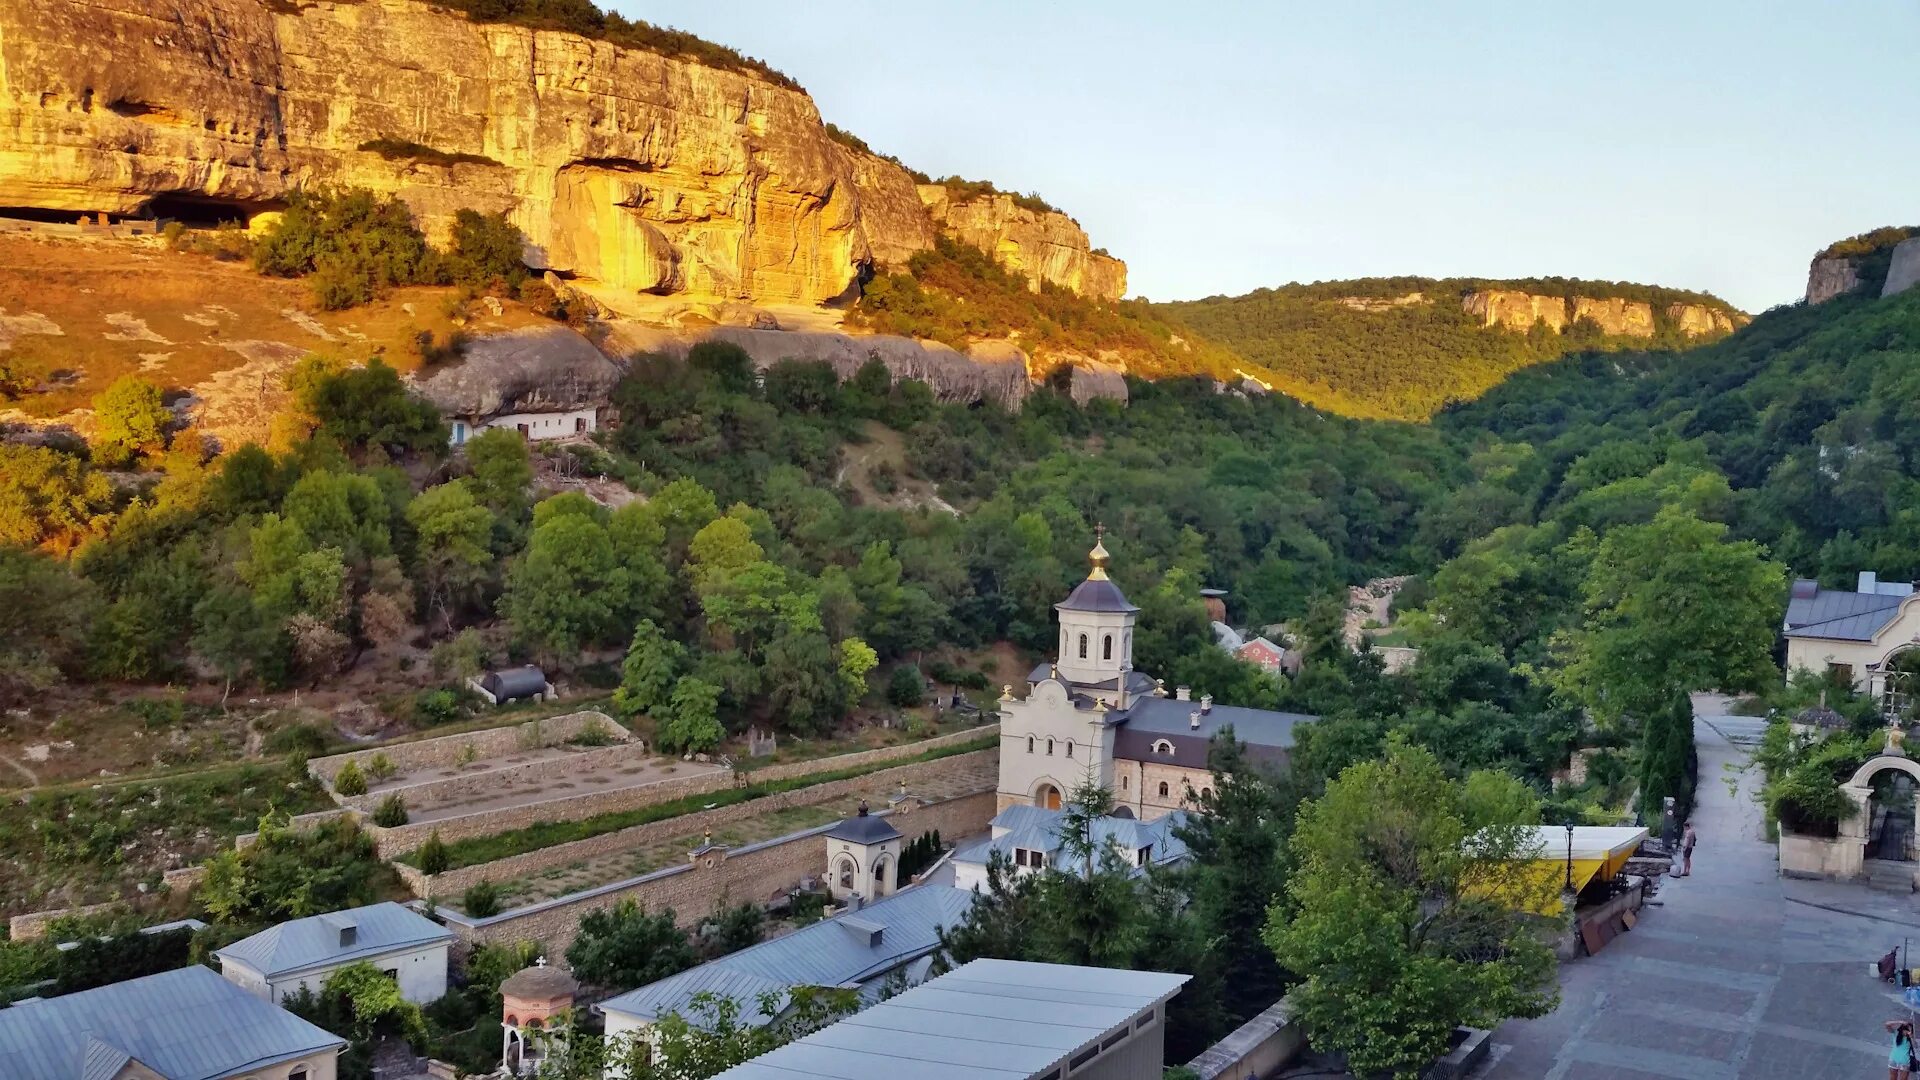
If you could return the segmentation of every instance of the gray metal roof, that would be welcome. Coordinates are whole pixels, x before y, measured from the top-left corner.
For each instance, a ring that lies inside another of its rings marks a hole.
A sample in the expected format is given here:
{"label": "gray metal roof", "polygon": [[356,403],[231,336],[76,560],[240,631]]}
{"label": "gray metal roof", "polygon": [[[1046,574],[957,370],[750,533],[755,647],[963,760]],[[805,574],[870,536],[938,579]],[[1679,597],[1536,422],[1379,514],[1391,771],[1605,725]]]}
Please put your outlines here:
{"label": "gray metal roof", "polygon": [[344,1046],[346,1041],[256,997],[201,965],[192,966],[50,999],[26,1002],[0,1012],[0,1051],[7,1080],[98,1080],[112,1076],[131,1058],[172,1080],[215,1080],[299,1056]]}
{"label": "gray metal roof", "polygon": [[[995,850],[1010,857],[1015,847],[1045,852],[1056,869],[1076,874],[1082,869],[1064,848],[1060,833],[1067,811],[1028,805],[1011,805],[992,820],[992,834],[955,852],[952,862],[984,865]],[[1175,811],[1149,822],[1110,814],[1095,821],[1096,842],[1114,845],[1131,866],[1139,850],[1151,846],[1151,863],[1161,865],[1187,858],[1188,848],[1173,832],[1188,820],[1185,811]]]}
{"label": "gray metal roof", "polygon": [[1175,994],[1190,976],[985,959],[976,961],[719,1075],[722,1080],[942,1080],[966,1078],[1028,1079],[1045,1073]]}
{"label": "gray metal roof", "polygon": [[[1250,746],[1290,749],[1294,744],[1294,728],[1301,723],[1311,723],[1319,718],[1311,715],[1250,708],[1214,703],[1202,711],[1202,702],[1148,696],[1137,699],[1116,719],[1123,725],[1122,732],[1209,739],[1224,727],[1232,726],[1237,740]],[[1196,728],[1191,714],[1200,711]],[[1197,763],[1181,763],[1203,768],[1203,760]]]}
{"label": "gray metal roof", "polygon": [[899,838],[903,835],[886,818],[871,816],[864,802],[857,814],[838,823],[826,834],[829,838],[845,840],[864,845],[879,843]]}
{"label": "gray metal roof", "polygon": [[1870,641],[1896,617],[1900,606],[1909,596],[1879,592],[1865,593],[1814,588],[1810,594],[1797,581],[1786,610],[1783,631],[1786,637],[1858,641]]}
{"label": "gray metal roof", "polygon": [[[649,1020],[675,1012],[686,1015],[696,994],[703,992],[729,997],[742,1004],[742,1018],[751,1022],[765,1022],[756,1005],[761,994],[801,986],[838,987],[865,981],[939,947],[939,928],[958,925],[974,901],[974,893],[945,885],[919,884],[845,915],[822,921],[610,999],[597,1008]],[[876,941],[863,927],[843,925],[850,922],[884,927]]]}
{"label": "gray metal roof", "polygon": [[1140,611],[1137,607],[1131,604],[1113,581],[1104,577],[1089,577],[1074,589],[1065,600],[1055,605],[1056,610],[1112,613]]}
{"label": "gray metal roof", "polygon": [[[216,951],[218,958],[241,962],[270,979],[311,968],[346,963],[442,941],[451,941],[455,934],[449,929],[392,901],[284,922]],[[350,924],[355,931],[353,945],[340,945],[341,929]]]}

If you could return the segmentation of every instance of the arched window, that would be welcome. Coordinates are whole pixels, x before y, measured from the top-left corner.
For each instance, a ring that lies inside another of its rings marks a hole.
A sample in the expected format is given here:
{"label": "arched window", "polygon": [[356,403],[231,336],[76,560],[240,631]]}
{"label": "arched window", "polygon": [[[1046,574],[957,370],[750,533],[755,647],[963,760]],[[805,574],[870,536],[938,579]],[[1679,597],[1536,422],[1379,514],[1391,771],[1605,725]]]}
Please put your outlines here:
{"label": "arched window", "polygon": [[1212,798],[1213,793],[1210,787],[1202,788],[1201,795],[1202,800]]}
{"label": "arched window", "polygon": [[1055,740],[1051,737],[1047,740],[1046,753],[1050,756],[1054,755],[1055,748]]}
{"label": "arched window", "polygon": [[1173,744],[1168,740],[1163,739],[1154,741],[1152,747],[1153,753],[1172,756],[1174,752]]}
{"label": "arched window", "polygon": [[876,886],[883,885],[885,878],[885,872],[887,865],[887,860],[883,857],[876,861],[873,870],[873,879]]}
{"label": "arched window", "polygon": [[1113,635],[1109,634],[1105,637],[1100,639],[1100,659],[1105,660],[1109,660],[1113,659]]}
{"label": "arched window", "polygon": [[287,1080],[310,1080],[310,1071],[305,1065],[294,1068],[288,1075]]}
{"label": "arched window", "polygon": [[1028,745],[1027,750],[1030,755],[1035,752],[1036,747],[1035,745],[1036,741],[1034,736],[1030,735],[1028,738]]}
{"label": "arched window", "polygon": [[1082,633],[1078,639],[1078,657],[1083,660],[1088,658],[1089,639],[1087,634]]}
{"label": "arched window", "polygon": [[1158,784],[1158,796],[1162,798],[1168,797],[1169,793],[1169,788],[1168,783],[1163,781]]}
{"label": "arched window", "polygon": [[1122,775],[1121,780],[1121,787],[1123,791],[1128,790],[1130,786],[1130,779],[1127,775]]}
{"label": "arched window", "polygon": [[1074,744],[1072,740],[1067,740],[1065,747],[1065,756],[1071,759],[1074,755]]}

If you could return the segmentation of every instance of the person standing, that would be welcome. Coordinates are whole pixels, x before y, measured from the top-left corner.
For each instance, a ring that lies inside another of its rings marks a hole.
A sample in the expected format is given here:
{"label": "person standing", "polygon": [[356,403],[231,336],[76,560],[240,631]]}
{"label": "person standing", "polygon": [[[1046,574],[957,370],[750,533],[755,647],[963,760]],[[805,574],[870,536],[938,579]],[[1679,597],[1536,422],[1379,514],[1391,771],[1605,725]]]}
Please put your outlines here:
{"label": "person standing", "polygon": [[1885,1028],[1894,1035],[1889,1057],[1889,1080],[1909,1080],[1913,1059],[1913,1027],[1911,1021],[1901,1020],[1894,1020],[1885,1022]]}
{"label": "person standing", "polygon": [[1690,821],[1685,827],[1681,843],[1683,864],[1680,876],[1690,876],[1691,870],[1691,861],[1696,842],[1696,833],[1693,825]]}

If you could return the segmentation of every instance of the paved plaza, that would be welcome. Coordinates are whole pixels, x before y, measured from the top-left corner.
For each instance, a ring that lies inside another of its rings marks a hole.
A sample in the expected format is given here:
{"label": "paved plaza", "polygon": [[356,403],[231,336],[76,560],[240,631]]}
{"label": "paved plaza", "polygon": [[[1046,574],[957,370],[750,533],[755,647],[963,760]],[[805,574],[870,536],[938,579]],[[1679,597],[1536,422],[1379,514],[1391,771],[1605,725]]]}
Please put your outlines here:
{"label": "paved plaza", "polygon": [[1489,1080],[1681,1080],[1879,1078],[1886,1076],[1885,1020],[1907,1014],[1894,989],[1871,976],[1872,961],[1910,936],[1920,958],[1920,908],[1913,899],[1849,885],[1781,880],[1753,795],[1760,782],[1759,772],[1737,773],[1762,727],[1758,719],[1720,715],[1722,700],[1702,694],[1695,698],[1699,755],[1698,845],[1692,877],[1665,880],[1638,924],[1599,953],[1562,965],[1562,1005],[1547,1018],[1503,1024],[1494,1035],[1493,1060],[1478,1075]]}

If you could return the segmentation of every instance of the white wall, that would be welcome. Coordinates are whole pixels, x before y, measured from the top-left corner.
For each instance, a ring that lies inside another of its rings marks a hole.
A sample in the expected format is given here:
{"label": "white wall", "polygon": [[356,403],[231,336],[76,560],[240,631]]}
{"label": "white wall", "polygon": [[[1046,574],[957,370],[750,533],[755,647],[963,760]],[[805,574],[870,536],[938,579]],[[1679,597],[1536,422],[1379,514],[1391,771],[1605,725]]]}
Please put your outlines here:
{"label": "white wall", "polygon": [[[398,983],[403,998],[410,1002],[424,1004],[444,996],[447,990],[449,941],[384,955],[359,958],[382,970],[397,970]],[[283,976],[267,984],[256,971],[246,965],[222,958],[222,974],[231,981],[252,993],[276,1004],[303,988],[319,993],[330,975],[348,964],[338,964]]]}
{"label": "white wall", "polygon": [[[1053,679],[1036,684],[1025,701],[1002,701],[1000,726],[1002,736],[998,786],[1000,806],[1034,803],[1034,793],[1043,781],[1058,788],[1064,801],[1076,787],[1088,780],[1091,764],[1093,781],[1112,790],[1114,786],[1112,744],[1116,730],[1105,726],[1100,709],[1077,710],[1069,699],[1066,687]],[[1053,738],[1053,754],[1047,754],[1047,739]],[[1067,742],[1073,742],[1073,756],[1066,756]],[[1029,754],[1027,738],[1034,738],[1034,750]]]}
{"label": "white wall", "polygon": [[481,431],[496,428],[517,432],[519,425],[527,425],[526,437],[532,442],[567,437],[580,433],[579,424],[584,421],[584,432],[589,433],[598,430],[598,408],[589,407],[570,411],[506,414],[477,421],[458,418],[450,420],[453,445],[460,445]]}
{"label": "white wall", "polygon": [[1881,664],[1892,653],[1920,639],[1920,594],[1902,602],[1894,619],[1869,642],[1842,641],[1791,637],[1787,638],[1786,666],[1789,672],[1801,668],[1823,675],[1831,663],[1850,664],[1853,669],[1854,686],[1857,691],[1877,693],[1884,689],[1879,679],[1869,679],[1868,665]]}

